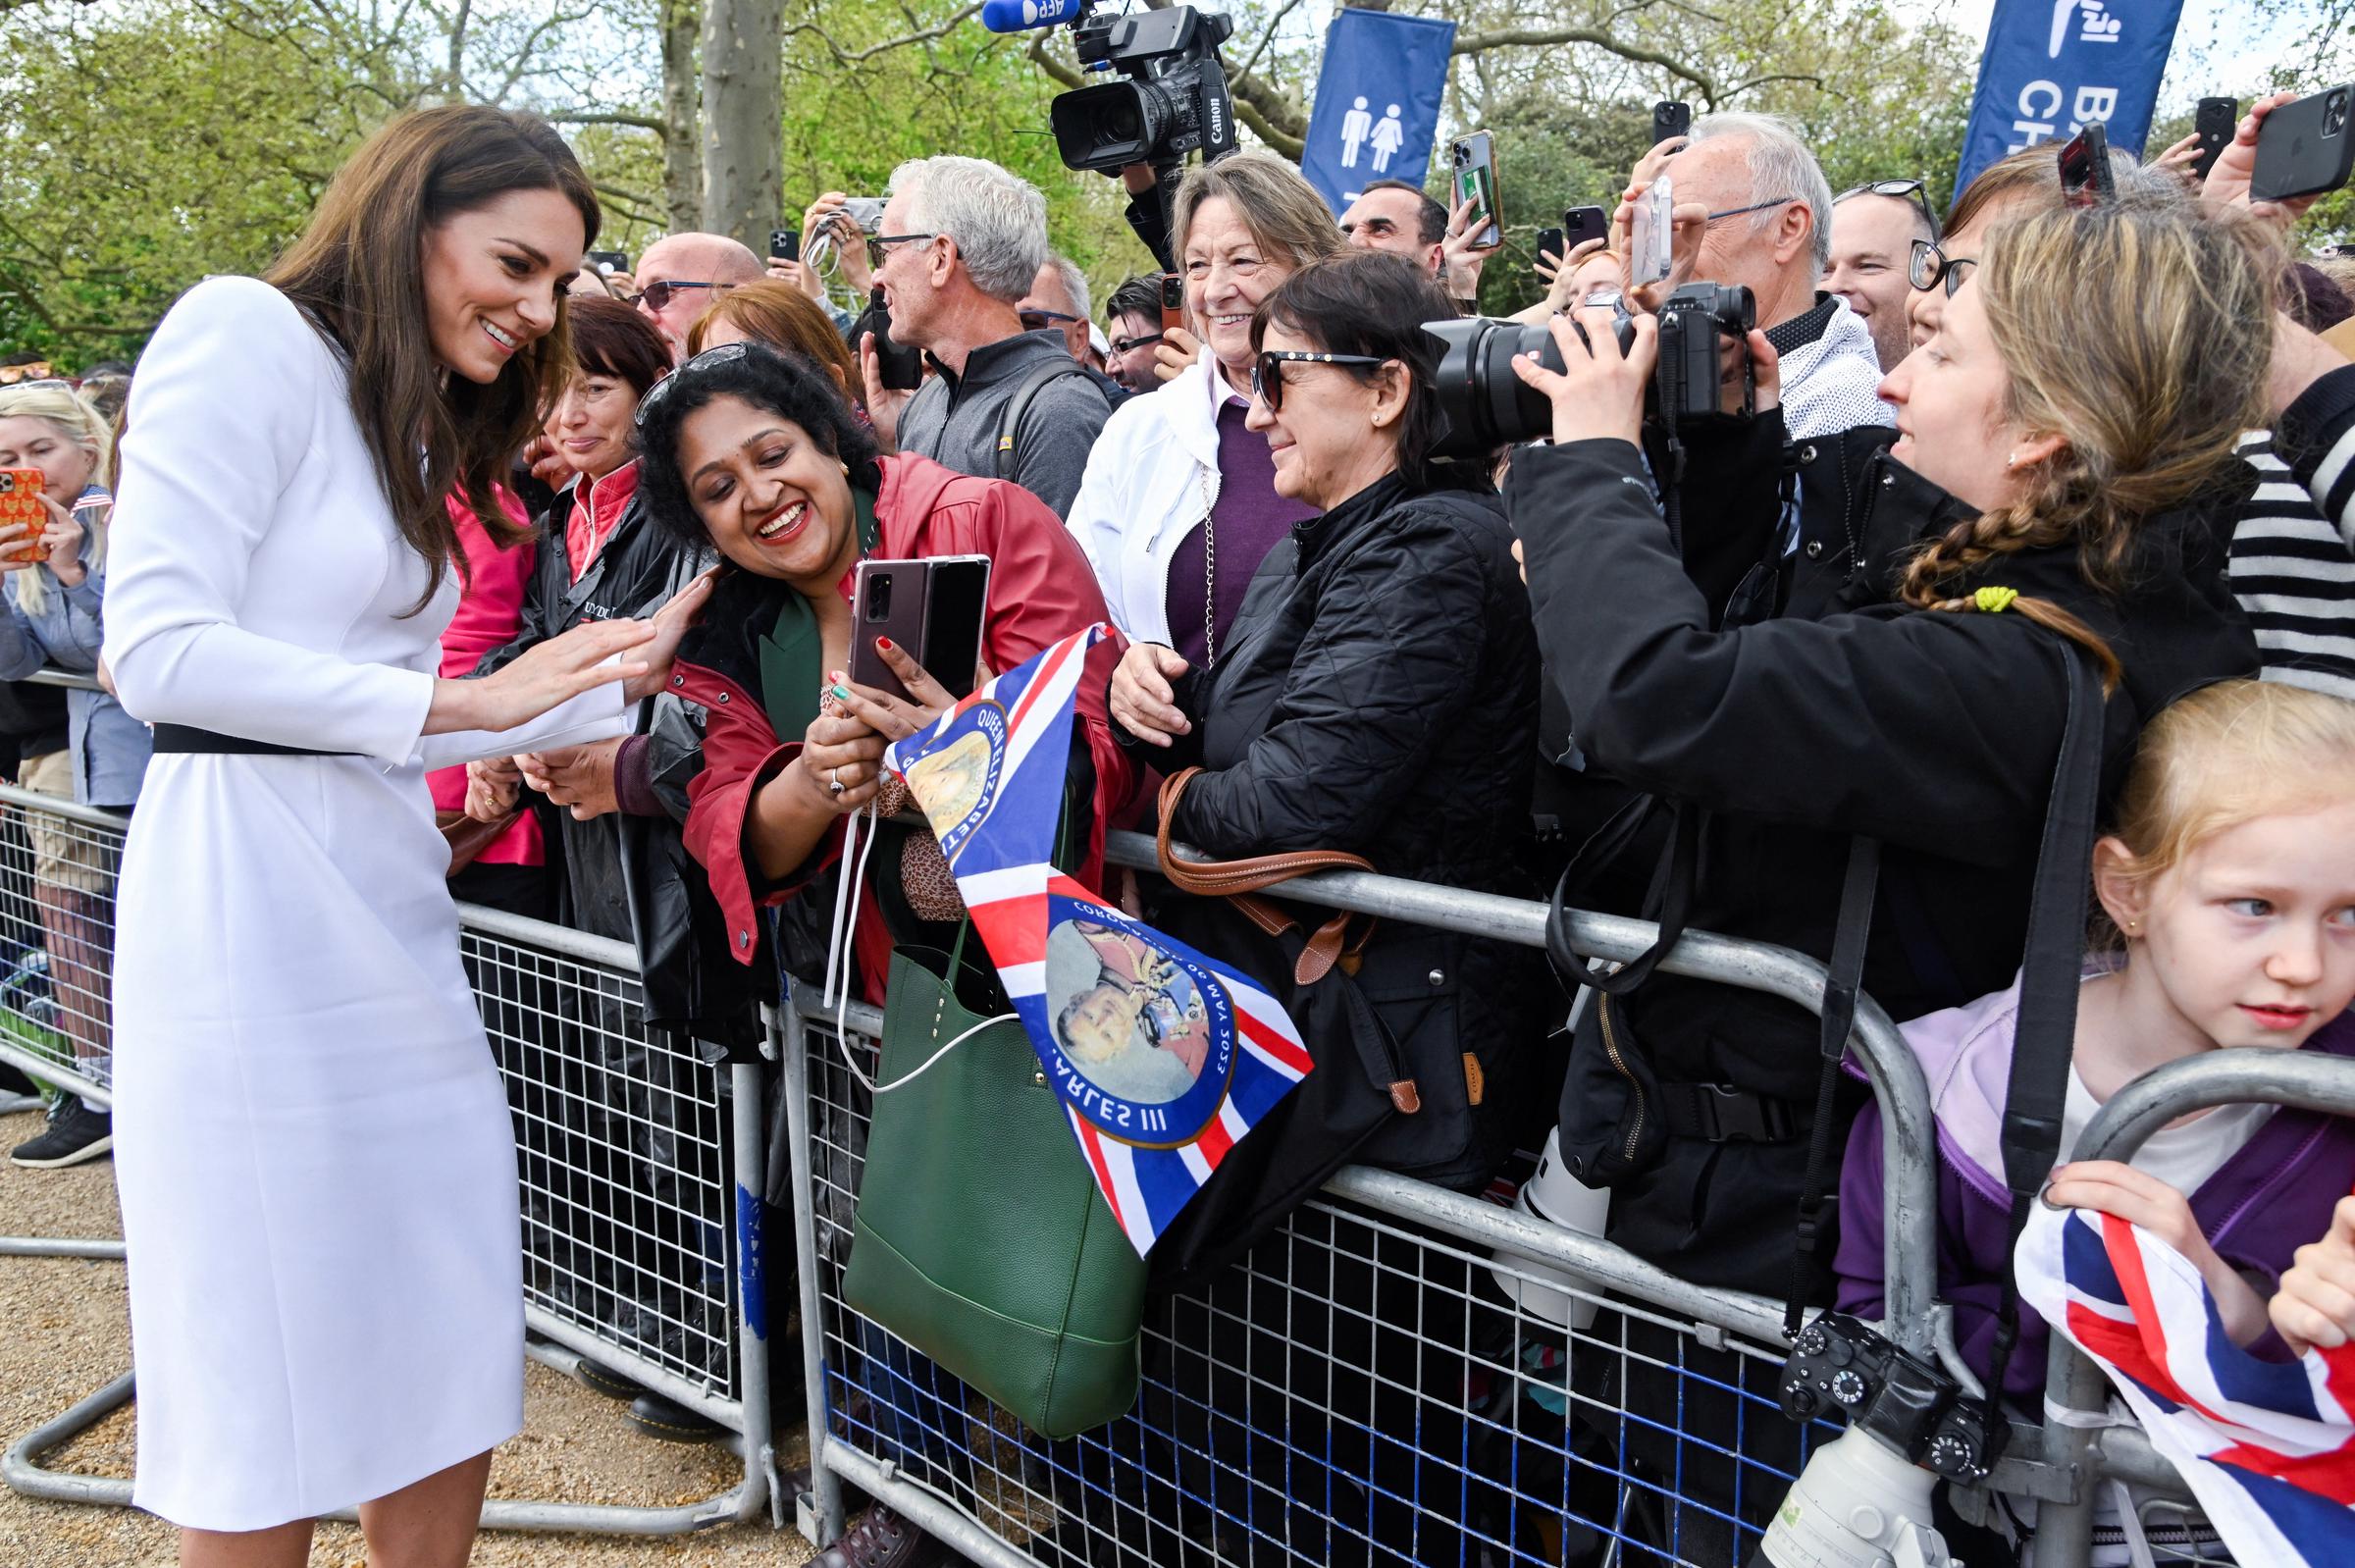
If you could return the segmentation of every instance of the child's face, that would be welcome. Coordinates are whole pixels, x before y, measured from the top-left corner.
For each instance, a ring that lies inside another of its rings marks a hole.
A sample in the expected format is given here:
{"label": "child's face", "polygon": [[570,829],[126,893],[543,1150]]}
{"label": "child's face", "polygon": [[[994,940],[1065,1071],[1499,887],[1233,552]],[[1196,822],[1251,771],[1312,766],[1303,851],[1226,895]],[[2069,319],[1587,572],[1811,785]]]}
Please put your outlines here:
{"label": "child's face", "polygon": [[2149,885],[2139,907],[2116,912],[2138,925],[2135,963],[2149,966],[2174,1009],[2220,1046],[2297,1047],[2355,1000],[2355,801],[2305,813],[2269,815],[2217,833]]}

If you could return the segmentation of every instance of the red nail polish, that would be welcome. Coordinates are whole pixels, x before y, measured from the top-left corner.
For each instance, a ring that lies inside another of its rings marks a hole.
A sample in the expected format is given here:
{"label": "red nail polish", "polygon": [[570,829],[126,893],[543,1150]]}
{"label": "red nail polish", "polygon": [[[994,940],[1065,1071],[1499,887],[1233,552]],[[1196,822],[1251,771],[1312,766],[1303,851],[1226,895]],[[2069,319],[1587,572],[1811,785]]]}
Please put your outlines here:
{"label": "red nail polish", "polygon": [[877,636],[876,643],[879,650],[886,652],[892,651],[894,646],[887,637]]}

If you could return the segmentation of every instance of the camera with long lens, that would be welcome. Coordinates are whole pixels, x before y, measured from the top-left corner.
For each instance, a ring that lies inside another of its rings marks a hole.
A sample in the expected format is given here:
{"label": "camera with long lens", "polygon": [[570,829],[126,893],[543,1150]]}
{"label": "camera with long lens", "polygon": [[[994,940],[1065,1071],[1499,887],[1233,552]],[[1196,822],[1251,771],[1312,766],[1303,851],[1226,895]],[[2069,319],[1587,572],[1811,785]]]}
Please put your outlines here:
{"label": "camera with long lens", "polygon": [[1232,33],[1229,16],[1182,5],[1117,15],[1096,15],[1089,0],[1075,6],[1054,0],[1024,0],[1018,17],[1009,0],[1001,0],[1009,12],[1002,20],[985,6],[984,22],[1003,30],[1071,19],[1074,52],[1083,69],[1112,71],[1126,78],[1063,93],[1050,103],[1050,121],[1060,156],[1068,168],[1114,174],[1132,164],[1171,162],[1199,149],[1207,163],[1237,150],[1238,142],[1227,78],[1218,60],[1218,49]]}
{"label": "camera with long lens", "polygon": [[1772,1522],[1753,1563],[1780,1568],[1878,1568],[1891,1563],[1945,1565],[1950,1559],[1931,1519],[1931,1494],[1937,1478],[1968,1485],[1984,1481],[2001,1455],[2009,1428],[1943,1369],[1909,1352],[1856,1318],[1826,1311],[1803,1330],[1783,1370],[1778,1395],[1785,1414],[1800,1422],[1843,1414],[1851,1430],[1813,1454]]}
{"label": "camera with long lens", "polygon": [[[1535,353],[1542,367],[1558,372],[1565,366],[1548,325],[1474,317],[1423,323],[1424,329],[1443,344],[1436,391],[1448,427],[1434,455],[1458,458],[1483,456],[1499,445],[1539,439],[1552,428],[1550,403],[1515,374],[1510,361],[1522,353]],[[1747,348],[1747,335],[1754,325],[1754,301],[1749,288],[1697,281],[1675,289],[1658,312],[1659,359],[1646,398],[1646,417],[1672,427],[1751,418],[1755,406],[1755,376]],[[1633,342],[1634,322],[1617,290],[1605,288],[1588,295],[1585,305],[1610,305],[1622,352]],[[1722,379],[1721,345],[1729,340],[1736,345],[1742,393],[1729,407]],[[1583,340],[1586,328],[1574,322]]]}
{"label": "camera with long lens", "polygon": [[[1752,418],[1755,405],[1755,371],[1747,348],[1747,336],[1755,326],[1754,299],[1748,287],[1697,281],[1675,288],[1658,313],[1658,362],[1653,402],[1659,417],[1678,425]],[[1741,394],[1729,407],[1722,383],[1721,343],[1728,339],[1735,344]]]}
{"label": "camera with long lens", "polygon": [[[1551,406],[1544,395],[1521,381],[1510,363],[1522,353],[1535,354],[1542,368],[1562,372],[1565,362],[1547,325],[1481,317],[1465,317],[1423,323],[1424,330],[1441,341],[1441,354],[1435,381],[1438,402],[1446,419],[1446,430],[1434,454],[1445,458],[1483,457],[1499,445],[1538,439],[1551,429]],[[1614,331],[1623,353],[1633,343],[1634,320],[1614,291],[1590,295],[1586,303],[1614,305]],[[1573,321],[1583,341],[1587,329]]]}

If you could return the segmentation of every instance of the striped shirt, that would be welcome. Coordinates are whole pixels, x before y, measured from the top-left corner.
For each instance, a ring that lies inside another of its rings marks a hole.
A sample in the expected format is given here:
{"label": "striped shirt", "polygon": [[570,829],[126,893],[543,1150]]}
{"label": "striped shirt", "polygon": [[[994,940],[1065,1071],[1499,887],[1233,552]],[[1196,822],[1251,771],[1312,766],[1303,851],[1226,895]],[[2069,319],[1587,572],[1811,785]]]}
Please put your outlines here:
{"label": "striped shirt", "polygon": [[2228,585],[2252,621],[2266,677],[2355,700],[2355,365],[2321,377],[2284,410],[2273,432],[2251,432],[2239,452],[2257,471],[2259,486],[2234,518]]}

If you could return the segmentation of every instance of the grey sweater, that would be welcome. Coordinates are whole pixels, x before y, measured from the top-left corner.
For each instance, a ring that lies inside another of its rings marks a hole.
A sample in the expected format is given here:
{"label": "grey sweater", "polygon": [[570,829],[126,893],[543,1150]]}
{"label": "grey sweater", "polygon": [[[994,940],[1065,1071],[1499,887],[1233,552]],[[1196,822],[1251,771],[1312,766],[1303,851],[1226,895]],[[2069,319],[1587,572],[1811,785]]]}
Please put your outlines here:
{"label": "grey sweater", "polygon": [[[899,450],[931,458],[952,470],[980,477],[1001,477],[996,451],[1002,415],[1023,379],[1035,366],[1057,360],[1071,363],[1062,334],[1045,329],[1020,334],[973,349],[961,376],[932,361],[933,375],[901,412],[898,428]],[[1067,516],[1077,493],[1088,454],[1110,412],[1110,399],[1094,377],[1083,372],[1047,383],[1033,397],[1017,432],[1012,465],[1003,475],[1029,490],[1061,516]]]}

